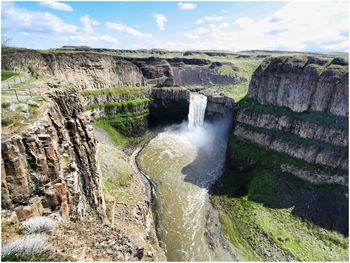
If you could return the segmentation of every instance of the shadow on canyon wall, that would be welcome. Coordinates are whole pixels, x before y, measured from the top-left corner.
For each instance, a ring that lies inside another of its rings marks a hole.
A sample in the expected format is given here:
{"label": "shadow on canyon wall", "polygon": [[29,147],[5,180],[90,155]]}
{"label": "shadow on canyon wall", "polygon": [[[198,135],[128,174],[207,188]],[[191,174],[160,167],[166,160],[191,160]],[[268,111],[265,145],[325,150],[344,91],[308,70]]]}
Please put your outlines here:
{"label": "shadow on canyon wall", "polygon": [[233,198],[245,196],[248,196],[248,200],[261,203],[266,207],[277,209],[292,208],[292,214],[309,221],[323,228],[339,232],[348,237],[349,225],[349,220],[348,191],[346,187],[339,185],[315,185],[292,175],[259,167],[254,170],[240,173],[231,171],[227,168],[224,175],[219,179],[211,189],[211,195],[229,196]]}
{"label": "shadow on canyon wall", "polygon": [[323,228],[339,232],[348,237],[349,223],[348,208],[348,192],[346,187],[338,185],[316,185],[289,174],[283,173],[276,169],[259,165],[250,170],[242,172],[231,171],[229,163],[225,162],[228,133],[230,129],[229,120],[221,119],[222,120],[207,123],[201,133],[197,131],[193,136],[199,146],[199,150],[196,159],[190,164],[183,168],[182,172],[185,176],[185,181],[196,185],[200,187],[209,188],[212,195],[227,196],[234,198],[245,196],[251,201],[261,203],[268,208],[279,209],[292,208],[292,214],[301,218],[309,221]]}

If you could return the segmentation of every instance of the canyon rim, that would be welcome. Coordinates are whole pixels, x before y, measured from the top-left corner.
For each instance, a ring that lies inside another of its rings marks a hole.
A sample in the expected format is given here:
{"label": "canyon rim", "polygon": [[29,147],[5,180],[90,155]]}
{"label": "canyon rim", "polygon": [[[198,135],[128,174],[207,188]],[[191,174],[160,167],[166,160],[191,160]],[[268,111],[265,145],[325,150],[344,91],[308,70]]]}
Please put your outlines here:
{"label": "canyon rim", "polygon": [[202,2],[198,1],[184,2],[72,2],[52,1],[32,2],[2,1],[1,96],[1,261],[315,261],[349,261],[348,119],[349,111],[348,2],[316,2]]}

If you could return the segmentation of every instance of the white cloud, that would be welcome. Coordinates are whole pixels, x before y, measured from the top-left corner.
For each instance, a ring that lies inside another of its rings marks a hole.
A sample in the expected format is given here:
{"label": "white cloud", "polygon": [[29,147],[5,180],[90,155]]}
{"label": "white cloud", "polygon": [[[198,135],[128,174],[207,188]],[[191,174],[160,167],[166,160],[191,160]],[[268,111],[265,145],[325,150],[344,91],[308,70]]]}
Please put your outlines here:
{"label": "white cloud", "polygon": [[81,17],[80,20],[84,28],[85,32],[89,33],[94,31],[93,27],[96,26],[100,25],[100,22],[99,22],[95,20],[90,18],[89,15],[85,15]]}
{"label": "white cloud", "polygon": [[120,32],[124,32],[132,36],[137,37],[151,37],[153,36],[149,33],[143,33],[133,28],[123,24],[110,22],[106,22],[106,26],[110,29],[115,30]]}
{"label": "white cloud", "polygon": [[348,35],[343,32],[348,32],[348,22],[347,3],[343,2],[289,2],[271,15],[256,19],[252,17],[243,16],[238,18],[234,21],[229,21],[228,18],[216,17],[203,17],[197,20],[196,24],[200,26],[184,33],[186,38],[182,43],[184,47],[191,49],[227,49],[236,50],[259,49],[280,49],[301,51],[304,50],[348,50]]}
{"label": "white cloud", "polygon": [[196,22],[195,24],[199,25],[202,24],[209,22],[217,22],[221,21],[225,19],[225,17],[221,16],[206,16],[199,18]]}
{"label": "white cloud", "polygon": [[119,43],[118,39],[113,37],[109,35],[84,35],[79,34],[75,35],[72,35],[68,36],[60,37],[60,39],[65,41],[67,45],[67,41],[71,41],[72,46],[73,45],[85,45],[95,47],[102,47],[117,48],[119,44]]}
{"label": "white cloud", "polygon": [[4,28],[18,29],[25,32],[42,32],[46,33],[50,32],[61,33],[73,33],[77,31],[78,27],[74,25],[66,23],[60,18],[47,12],[31,11],[27,9],[18,7],[12,2],[3,2],[2,5],[2,23]]}
{"label": "white cloud", "polygon": [[41,2],[40,1],[40,5],[46,7],[58,10],[72,12],[73,10],[73,8],[67,4],[65,3],[60,2],[51,0],[45,0]]}
{"label": "white cloud", "polygon": [[191,10],[196,8],[197,6],[197,4],[189,3],[185,3],[179,2],[178,5],[178,9],[183,10]]}
{"label": "white cloud", "polygon": [[156,22],[158,26],[158,27],[160,30],[164,30],[165,26],[166,21],[167,23],[167,18],[162,14],[155,14],[154,16],[156,20]]}

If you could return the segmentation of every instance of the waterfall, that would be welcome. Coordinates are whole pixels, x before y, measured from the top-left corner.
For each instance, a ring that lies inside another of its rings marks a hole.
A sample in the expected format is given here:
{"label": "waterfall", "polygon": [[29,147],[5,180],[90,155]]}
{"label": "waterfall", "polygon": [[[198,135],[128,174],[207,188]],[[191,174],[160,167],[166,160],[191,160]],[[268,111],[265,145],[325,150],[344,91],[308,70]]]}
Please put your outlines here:
{"label": "waterfall", "polygon": [[190,101],[188,119],[189,122],[188,127],[191,130],[195,128],[195,127],[199,127],[203,126],[204,122],[204,117],[207,104],[207,97],[201,94],[190,93]]}

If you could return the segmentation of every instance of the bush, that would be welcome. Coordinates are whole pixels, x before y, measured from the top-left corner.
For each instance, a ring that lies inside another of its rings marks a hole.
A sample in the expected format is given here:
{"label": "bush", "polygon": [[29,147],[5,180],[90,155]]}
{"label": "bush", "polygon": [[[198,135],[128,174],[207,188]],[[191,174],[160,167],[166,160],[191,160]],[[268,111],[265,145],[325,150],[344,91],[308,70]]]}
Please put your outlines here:
{"label": "bush", "polygon": [[8,242],[2,247],[1,258],[2,261],[34,261],[32,260],[40,261],[44,259],[48,252],[50,248],[49,244],[46,237],[41,234],[33,234],[27,236],[21,237],[17,237],[13,239]]}
{"label": "bush", "polygon": [[51,219],[47,217],[34,217],[22,223],[22,227],[21,230],[25,233],[31,234],[38,233],[50,233],[54,231],[56,227],[55,222]]}

